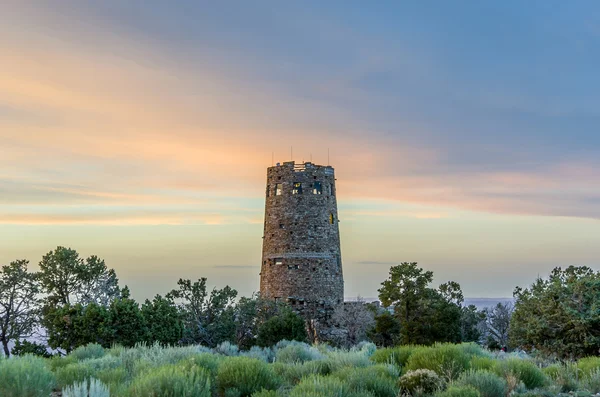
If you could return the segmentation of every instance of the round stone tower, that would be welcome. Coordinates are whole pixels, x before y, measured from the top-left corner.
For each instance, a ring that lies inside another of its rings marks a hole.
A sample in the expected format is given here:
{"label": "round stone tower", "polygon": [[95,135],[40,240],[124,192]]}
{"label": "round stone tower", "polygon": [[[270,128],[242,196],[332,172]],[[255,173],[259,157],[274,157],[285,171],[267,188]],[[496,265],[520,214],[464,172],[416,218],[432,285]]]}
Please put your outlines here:
{"label": "round stone tower", "polygon": [[326,315],[338,305],[343,304],[344,290],[334,172],[333,167],[315,165],[311,163],[296,164],[292,161],[268,168],[267,175],[266,201],[260,287],[261,296],[278,301],[288,302],[293,308],[307,318],[318,319]]}

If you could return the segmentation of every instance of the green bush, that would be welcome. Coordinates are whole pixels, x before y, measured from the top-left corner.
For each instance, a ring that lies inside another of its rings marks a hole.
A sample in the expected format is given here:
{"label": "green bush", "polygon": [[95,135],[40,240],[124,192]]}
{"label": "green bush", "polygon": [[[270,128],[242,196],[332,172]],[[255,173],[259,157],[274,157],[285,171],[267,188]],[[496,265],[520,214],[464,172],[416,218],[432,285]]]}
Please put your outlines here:
{"label": "green bush", "polygon": [[220,364],[224,359],[223,357],[215,354],[207,353],[202,353],[190,357],[187,363],[192,365],[196,365],[200,367],[208,370],[213,377],[216,377],[217,371]]}
{"label": "green bush", "polygon": [[252,393],[252,397],[278,397],[280,396],[277,391],[269,390],[262,390],[253,394]]}
{"label": "green bush", "polygon": [[470,368],[474,370],[492,370],[496,367],[497,360],[492,359],[491,357],[480,356],[471,358],[470,363]]}
{"label": "green bush", "polygon": [[109,388],[104,384],[100,381],[92,378],[88,382],[87,380],[80,383],[77,383],[62,390],[62,397],[110,397]]}
{"label": "green bush", "polygon": [[580,371],[576,364],[568,363],[562,365],[556,364],[547,367],[543,369],[543,372],[552,379],[554,383],[558,388],[560,392],[566,393],[578,390],[579,388],[579,380],[581,377]]}
{"label": "green bush", "polygon": [[366,391],[352,391],[349,386],[339,379],[332,377],[324,377],[316,375],[305,378],[295,387],[290,392],[289,397],[374,397],[374,395]]}
{"label": "green bush", "polygon": [[399,386],[402,392],[406,394],[424,393],[429,394],[445,389],[445,381],[435,372],[429,369],[417,369],[409,371],[399,379]]}
{"label": "green bush", "polygon": [[512,358],[512,359],[498,361],[494,368],[494,372],[503,377],[506,378],[510,375],[514,376],[519,381],[523,382],[528,389],[533,389],[542,387],[546,384],[547,379],[541,369],[536,366],[533,362],[521,359]]}
{"label": "green bush", "polygon": [[299,342],[295,342],[297,343],[292,343],[276,351],[276,361],[285,363],[302,362],[322,359],[323,357],[321,353],[316,349],[312,347],[305,343]]}
{"label": "green bush", "polygon": [[397,385],[397,372],[395,377],[385,368],[372,366],[363,368],[344,368],[330,375],[339,379],[349,386],[352,391],[367,391],[378,397],[396,397],[399,391]]}
{"label": "green bush", "polygon": [[328,362],[319,360],[320,361],[310,361],[302,363],[290,363],[288,364],[279,362],[275,362],[272,366],[277,375],[282,379],[283,383],[290,385],[295,385],[303,378],[310,375],[328,375],[331,371]]}
{"label": "green bush", "polygon": [[231,357],[224,360],[219,367],[217,373],[217,382],[218,390],[223,393],[228,389],[235,388],[239,390],[242,396],[249,396],[253,393],[263,389],[270,390],[274,390],[280,385],[280,381],[273,368],[266,363],[260,360],[247,357]]}
{"label": "green bush", "polygon": [[343,367],[366,367],[371,365],[372,363],[368,356],[362,351],[348,351],[339,349],[341,350],[334,350],[327,353],[327,357],[325,360],[329,365],[332,371],[338,370]]}
{"label": "green bush", "polygon": [[458,380],[458,385],[471,386],[479,391],[482,397],[504,397],[506,394],[507,386],[506,381],[497,375],[487,371],[481,370],[475,371],[471,370],[462,374]]}
{"label": "green bush", "polygon": [[378,349],[369,357],[373,362],[383,364],[394,364],[398,366],[398,368],[403,368],[406,364],[408,360],[411,355],[417,348],[417,346],[409,345],[394,347],[382,348]]}
{"label": "green bush", "polygon": [[460,374],[469,368],[471,356],[467,350],[458,345],[448,344],[437,344],[430,347],[418,347],[409,357],[405,368],[408,372],[420,369],[428,369],[435,372],[449,381],[456,379]]}
{"label": "green bush", "polygon": [[592,393],[600,393],[600,369],[596,369],[594,370],[593,370],[585,376],[582,383],[586,390],[590,391]]}
{"label": "green bush", "polygon": [[11,354],[17,356],[21,356],[26,354],[30,354],[46,358],[53,357],[47,350],[46,346],[36,342],[32,342],[25,340],[21,341],[17,339],[12,349],[11,350]]}
{"label": "green bush", "polygon": [[105,349],[101,345],[94,343],[90,343],[90,344],[76,348],[70,355],[79,361],[88,359],[97,358],[103,357],[105,353]]}
{"label": "green bush", "polygon": [[434,397],[482,397],[478,390],[470,386],[453,386],[455,385],[449,387],[444,391],[436,393]]}
{"label": "green bush", "polygon": [[71,385],[75,383],[80,383],[94,375],[91,369],[87,366],[81,363],[76,363],[68,364],[67,366],[59,368],[55,372],[57,381],[59,387],[63,388]]}
{"label": "green bush", "polygon": [[0,359],[0,396],[5,397],[48,397],[56,383],[54,375],[47,367],[43,358],[30,355],[19,356],[8,359]]}
{"label": "green bush", "polygon": [[152,369],[142,374],[133,380],[128,389],[128,397],[211,397],[210,379],[206,370],[199,368],[184,369],[183,367],[175,365],[167,365]]}
{"label": "green bush", "polygon": [[586,358],[582,358],[577,362],[577,366],[581,371],[581,375],[585,376],[596,370],[600,369],[600,357],[584,357]]}

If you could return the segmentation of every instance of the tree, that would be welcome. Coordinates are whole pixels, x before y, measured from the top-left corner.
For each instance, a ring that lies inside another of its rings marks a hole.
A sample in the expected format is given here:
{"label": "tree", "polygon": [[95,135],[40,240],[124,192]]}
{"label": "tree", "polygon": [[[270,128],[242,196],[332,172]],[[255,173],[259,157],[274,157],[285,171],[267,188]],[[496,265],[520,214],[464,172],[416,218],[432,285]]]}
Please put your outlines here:
{"label": "tree", "polygon": [[10,341],[30,336],[34,329],[39,316],[40,302],[38,295],[40,291],[38,274],[28,272],[27,268],[28,264],[28,260],[18,260],[12,262],[8,265],[3,266],[0,275],[0,338],[5,356],[8,357],[10,353],[8,346]]}
{"label": "tree", "polygon": [[146,300],[142,307],[141,312],[145,321],[147,329],[145,340],[151,343],[158,342],[164,345],[175,345],[180,341],[183,335],[184,326],[181,318],[181,314],[175,304],[171,299],[156,295],[152,301]]}
{"label": "tree", "polygon": [[118,280],[113,269],[107,269],[105,262],[94,255],[83,260],[75,250],[59,246],[54,250],[45,255],[40,263],[40,279],[43,287],[48,295],[47,300],[48,304],[57,305],[65,305],[79,303],[85,305],[93,302],[106,307],[112,299],[119,296]]}
{"label": "tree", "polygon": [[443,284],[437,290],[427,286],[433,281],[433,272],[424,270],[418,267],[416,262],[405,262],[391,268],[389,278],[383,282],[379,292],[379,298],[385,307],[393,307],[395,316],[400,324],[400,334],[397,342],[404,344],[431,344],[435,342],[461,342],[461,308],[463,297],[459,284],[455,282],[450,282]]}
{"label": "tree", "polygon": [[482,310],[478,310],[476,306],[472,305],[461,308],[461,342],[475,342],[479,343],[481,340],[485,329],[486,313]]}
{"label": "tree", "polygon": [[275,302],[273,300],[261,298],[259,294],[253,294],[250,298],[244,297],[240,298],[239,302],[235,305],[235,344],[244,349],[248,349],[256,344],[256,340],[260,326],[268,319],[276,315],[282,308],[284,304]]}
{"label": "tree", "polygon": [[47,350],[46,346],[43,345],[36,342],[30,342],[26,340],[21,341],[17,339],[12,349],[11,350],[11,354],[15,356],[20,356],[28,354],[34,355],[46,358],[53,357]]}
{"label": "tree", "polygon": [[[129,287],[125,287],[121,292],[121,296],[112,300],[109,307],[110,321],[110,327],[112,331],[113,342],[128,347],[132,347],[137,343],[145,340],[147,331],[145,319],[140,309],[138,303],[130,297]],[[162,321],[168,321],[167,318]]]}
{"label": "tree", "polygon": [[485,332],[487,336],[487,343],[490,348],[501,348],[508,345],[508,341],[510,324],[513,308],[513,304],[510,302],[503,303],[499,302],[494,308],[485,308],[484,311],[486,317],[485,324]]}
{"label": "tree", "polygon": [[226,285],[223,289],[214,289],[208,294],[206,286],[207,278],[202,278],[193,283],[189,280],[180,279],[178,283],[179,289],[172,290],[166,297],[179,303],[179,307],[183,316],[184,326],[183,342],[188,343],[198,343],[213,347],[224,341],[233,341],[235,331],[234,316],[234,301],[238,292]]}
{"label": "tree", "polygon": [[337,324],[339,327],[347,332],[345,340],[341,341],[341,344],[347,347],[353,346],[367,338],[367,331],[372,328],[375,323],[374,317],[374,313],[366,307],[364,300],[359,297],[355,302],[349,302],[338,306],[335,310],[332,316],[332,321]]}
{"label": "tree", "polygon": [[307,333],[304,319],[290,309],[288,308],[283,308],[279,314],[268,319],[259,328],[257,338],[257,344],[262,347],[267,347],[275,345],[278,342],[282,340],[294,340],[304,342],[307,340]]}
{"label": "tree", "polygon": [[563,270],[559,267],[555,268],[547,279],[538,278],[529,288],[522,289],[518,287],[514,291],[515,303],[509,329],[509,340],[511,345],[526,348],[532,348],[564,358],[573,358],[598,354],[600,347],[600,274],[585,266],[570,266]]}
{"label": "tree", "polygon": [[376,315],[374,319],[375,323],[373,327],[369,330],[367,334],[372,341],[378,346],[383,347],[387,347],[394,346],[398,341],[400,337],[400,331],[401,329],[399,320],[389,312],[386,310],[381,313]]}

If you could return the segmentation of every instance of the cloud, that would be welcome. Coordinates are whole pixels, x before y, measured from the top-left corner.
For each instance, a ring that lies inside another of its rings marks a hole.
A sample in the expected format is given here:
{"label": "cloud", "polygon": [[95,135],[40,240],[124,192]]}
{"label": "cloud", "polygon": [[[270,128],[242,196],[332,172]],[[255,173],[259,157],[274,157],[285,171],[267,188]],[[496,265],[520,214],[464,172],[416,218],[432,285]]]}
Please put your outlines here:
{"label": "cloud", "polygon": [[400,264],[397,262],[377,261],[372,261],[367,260],[363,261],[359,261],[355,263],[357,264],[362,265],[379,265],[392,266]]}
{"label": "cloud", "polygon": [[231,270],[238,269],[256,269],[260,267],[261,266],[245,265],[216,265],[212,267],[214,268],[223,269],[233,269]]}

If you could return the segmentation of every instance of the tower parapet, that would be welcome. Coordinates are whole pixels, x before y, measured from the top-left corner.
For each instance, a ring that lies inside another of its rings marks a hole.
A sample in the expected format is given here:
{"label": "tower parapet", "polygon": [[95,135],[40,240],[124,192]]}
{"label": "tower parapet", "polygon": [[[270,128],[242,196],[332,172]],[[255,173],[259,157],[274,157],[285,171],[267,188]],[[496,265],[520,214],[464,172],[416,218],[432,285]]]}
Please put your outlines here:
{"label": "tower parapet", "polygon": [[338,305],[343,304],[344,289],[334,171],[333,167],[305,163],[297,164],[292,161],[268,168],[267,178],[264,233],[260,285],[261,297],[288,302],[294,309],[309,319],[319,319],[326,315]]}

